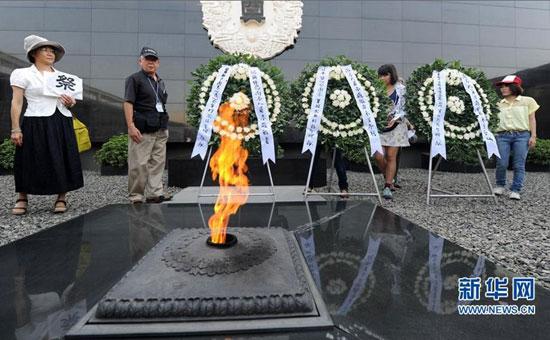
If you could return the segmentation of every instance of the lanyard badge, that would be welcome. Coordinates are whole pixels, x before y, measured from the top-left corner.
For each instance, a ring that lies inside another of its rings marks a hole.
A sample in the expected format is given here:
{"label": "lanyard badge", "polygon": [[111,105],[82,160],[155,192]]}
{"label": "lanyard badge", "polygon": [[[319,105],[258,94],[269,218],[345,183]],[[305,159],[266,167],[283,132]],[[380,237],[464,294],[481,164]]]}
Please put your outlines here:
{"label": "lanyard badge", "polygon": [[149,78],[147,78],[151,87],[153,90],[155,94],[156,102],[156,110],[159,112],[164,112],[164,108],[162,103],[159,97],[158,92],[159,83],[157,81],[156,86],[157,87],[154,87]]}

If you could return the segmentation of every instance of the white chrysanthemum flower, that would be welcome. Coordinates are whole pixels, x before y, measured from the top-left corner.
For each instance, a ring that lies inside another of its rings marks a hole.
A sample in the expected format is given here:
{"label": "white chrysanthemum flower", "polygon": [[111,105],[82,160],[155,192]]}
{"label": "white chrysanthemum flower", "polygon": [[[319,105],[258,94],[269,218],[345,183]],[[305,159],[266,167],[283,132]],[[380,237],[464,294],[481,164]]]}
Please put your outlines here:
{"label": "white chrysanthemum flower", "polygon": [[238,92],[233,94],[231,98],[229,100],[230,106],[235,110],[242,110],[250,106],[250,100],[248,96],[242,92]]}
{"label": "white chrysanthemum flower", "polygon": [[200,111],[204,111],[205,107],[204,105],[199,105],[199,109]]}
{"label": "white chrysanthemum flower", "polygon": [[308,107],[305,111],[306,114],[309,114],[310,113],[310,109]]}
{"label": "white chrysanthemum flower", "polygon": [[364,83],[365,87],[370,88],[372,84],[370,81],[366,80]]}
{"label": "white chrysanthemum flower", "polygon": [[198,95],[200,96],[198,97],[203,98],[207,95],[203,92]]}
{"label": "white chrysanthemum flower", "polygon": [[240,127],[236,127],[236,129],[235,129],[237,133],[242,133],[243,132],[243,128],[239,126]]}
{"label": "white chrysanthemum flower", "polygon": [[220,130],[219,126],[217,125],[213,125],[213,131],[216,133],[218,133]]}
{"label": "white chrysanthemum flower", "polygon": [[344,131],[345,132],[342,132],[340,133],[341,137],[345,138],[348,137],[348,133]]}
{"label": "white chrysanthemum flower", "polygon": [[424,97],[424,92],[422,91],[418,91],[418,95],[422,97],[423,95]]}
{"label": "white chrysanthemum flower", "polygon": [[302,106],[304,109],[310,108],[308,107],[310,106],[306,103],[303,103]]}
{"label": "white chrysanthemum flower", "polygon": [[464,102],[459,98],[455,96],[449,96],[447,102],[447,106],[451,112],[457,113],[458,114],[462,114],[464,110]]}
{"label": "white chrysanthemum flower", "polygon": [[334,92],[332,93],[331,93],[329,97],[331,100],[335,100],[337,97],[337,96]]}

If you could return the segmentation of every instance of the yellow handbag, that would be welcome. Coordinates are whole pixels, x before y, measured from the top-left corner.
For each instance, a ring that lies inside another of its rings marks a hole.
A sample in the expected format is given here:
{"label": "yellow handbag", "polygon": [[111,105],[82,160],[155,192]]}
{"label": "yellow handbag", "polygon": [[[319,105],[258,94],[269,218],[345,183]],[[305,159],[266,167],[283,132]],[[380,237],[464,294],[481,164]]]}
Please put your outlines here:
{"label": "yellow handbag", "polygon": [[75,133],[76,138],[78,147],[78,151],[81,153],[90,149],[91,149],[91,142],[88,129],[85,124],[84,124],[79,120],[75,117],[73,117],[73,126]]}

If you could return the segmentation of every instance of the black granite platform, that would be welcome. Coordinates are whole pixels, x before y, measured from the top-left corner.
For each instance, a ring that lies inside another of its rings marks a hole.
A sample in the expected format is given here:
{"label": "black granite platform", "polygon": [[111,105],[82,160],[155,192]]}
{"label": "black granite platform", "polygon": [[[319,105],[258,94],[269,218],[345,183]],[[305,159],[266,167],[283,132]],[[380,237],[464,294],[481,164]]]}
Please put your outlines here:
{"label": "black granite platform", "polygon": [[[276,227],[291,231],[296,238],[316,284],[336,326],[330,331],[290,331],[249,335],[231,334],[232,339],[499,339],[545,339],[549,328],[550,292],[537,285],[535,302],[514,302],[511,298],[501,299],[500,303],[535,305],[537,314],[530,316],[460,316],[457,312],[458,298],[457,281],[460,277],[479,276],[483,279],[493,276],[512,278],[519,275],[439,237],[384,209],[367,202],[345,201],[324,202],[245,205],[232,219],[230,225],[234,227]],[[213,209],[212,205],[145,205],[113,205],[92,212],[0,248],[0,339],[36,339],[61,337],[74,325],[154,246],[169,233],[175,230],[204,226],[204,219],[209,217]],[[482,297],[478,304],[493,305],[499,303]]]}

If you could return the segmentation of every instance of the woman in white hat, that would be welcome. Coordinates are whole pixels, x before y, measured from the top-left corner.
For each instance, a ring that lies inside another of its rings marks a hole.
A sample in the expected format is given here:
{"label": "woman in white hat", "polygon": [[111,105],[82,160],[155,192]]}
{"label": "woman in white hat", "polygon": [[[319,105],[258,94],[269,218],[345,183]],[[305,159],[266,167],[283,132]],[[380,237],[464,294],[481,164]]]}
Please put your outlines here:
{"label": "woman in white hat", "polygon": [[[44,74],[48,72],[55,72],[53,65],[63,57],[65,50],[60,44],[35,35],[25,37],[24,44],[28,60],[32,63],[31,67],[16,69],[12,72],[10,78],[10,83],[13,90],[13,96],[11,104],[11,140],[16,146],[14,170],[15,188],[18,195],[15,206],[11,212],[15,215],[21,215],[26,213],[28,204],[28,194],[45,195],[57,195],[53,209],[54,213],[63,213],[67,210],[66,193],[79,188],[83,186],[83,177],[76,139],[74,132],[71,113],[68,109],[76,104],[75,99],[70,96],[51,97],[43,94],[44,84]],[[27,100],[27,107],[21,120],[23,97]]]}

